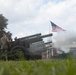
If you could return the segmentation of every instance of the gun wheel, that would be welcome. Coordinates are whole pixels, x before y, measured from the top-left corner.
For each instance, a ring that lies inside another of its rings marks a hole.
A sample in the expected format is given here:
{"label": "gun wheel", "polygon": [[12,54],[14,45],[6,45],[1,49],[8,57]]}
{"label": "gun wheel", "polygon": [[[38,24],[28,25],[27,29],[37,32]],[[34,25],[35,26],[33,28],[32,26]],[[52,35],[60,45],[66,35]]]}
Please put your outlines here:
{"label": "gun wheel", "polygon": [[24,60],[25,58],[25,57],[24,53],[22,49],[15,49],[14,52],[14,60]]}

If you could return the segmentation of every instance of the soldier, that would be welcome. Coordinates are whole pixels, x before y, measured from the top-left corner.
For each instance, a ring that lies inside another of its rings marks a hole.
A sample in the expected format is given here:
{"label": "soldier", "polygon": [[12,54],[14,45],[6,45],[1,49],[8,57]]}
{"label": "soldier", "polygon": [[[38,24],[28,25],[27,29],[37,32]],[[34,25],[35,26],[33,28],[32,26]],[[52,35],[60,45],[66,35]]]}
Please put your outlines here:
{"label": "soldier", "polygon": [[2,49],[6,50],[8,48],[7,44],[7,40],[8,38],[5,33],[3,33],[3,37],[1,39],[1,50],[4,50]]}
{"label": "soldier", "polygon": [[11,34],[9,33],[7,33],[7,44],[9,49],[11,46],[12,41]]}

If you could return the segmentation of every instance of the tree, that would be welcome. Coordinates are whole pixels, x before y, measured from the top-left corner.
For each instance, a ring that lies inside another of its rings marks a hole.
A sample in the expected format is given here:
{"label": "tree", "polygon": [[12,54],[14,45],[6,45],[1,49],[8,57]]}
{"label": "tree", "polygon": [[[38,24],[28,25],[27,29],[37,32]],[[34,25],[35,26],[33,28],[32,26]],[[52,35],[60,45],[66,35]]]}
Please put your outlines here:
{"label": "tree", "polygon": [[0,39],[2,36],[3,32],[7,32],[4,30],[7,29],[8,22],[7,24],[8,19],[6,19],[1,13],[0,16]]}

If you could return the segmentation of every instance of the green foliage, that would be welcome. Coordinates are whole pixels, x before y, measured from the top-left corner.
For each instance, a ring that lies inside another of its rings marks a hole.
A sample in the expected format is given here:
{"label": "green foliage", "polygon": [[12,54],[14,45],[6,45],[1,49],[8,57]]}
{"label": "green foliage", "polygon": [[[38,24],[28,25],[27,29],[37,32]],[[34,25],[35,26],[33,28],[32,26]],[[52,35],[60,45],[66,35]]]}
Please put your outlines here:
{"label": "green foliage", "polygon": [[61,54],[57,55],[59,56],[52,56],[53,59],[72,59],[73,57],[71,53],[63,53]]}
{"label": "green foliage", "polygon": [[8,32],[10,31],[6,32],[5,29],[7,29],[8,22],[7,24],[8,20],[9,19],[6,19],[1,13],[0,15],[0,37],[1,39],[2,35],[4,32],[8,34],[6,35],[10,35],[11,37],[12,33]]}
{"label": "green foliage", "polygon": [[1,13],[0,16],[0,30],[3,30],[8,27],[7,26],[8,22],[7,24],[8,19],[6,19]]}
{"label": "green foliage", "polygon": [[2,37],[2,33],[6,31],[5,30],[7,27],[8,22],[7,24],[8,19],[6,19],[1,13],[0,16],[0,39]]}
{"label": "green foliage", "polygon": [[76,60],[72,59],[73,60],[66,59],[68,60],[40,60],[30,61],[32,60],[28,61],[0,61],[0,75],[75,75],[76,73],[75,69],[76,71]]}

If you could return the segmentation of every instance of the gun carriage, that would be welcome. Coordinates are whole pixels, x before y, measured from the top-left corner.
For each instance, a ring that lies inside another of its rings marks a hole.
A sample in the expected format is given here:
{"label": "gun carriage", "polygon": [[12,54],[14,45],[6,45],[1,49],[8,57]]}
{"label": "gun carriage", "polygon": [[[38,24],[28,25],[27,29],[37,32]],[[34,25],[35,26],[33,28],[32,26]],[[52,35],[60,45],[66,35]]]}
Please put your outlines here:
{"label": "gun carriage", "polygon": [[[13,57],[11,58],[14,59],[19,59],[21,57],[28,59],[36,59],[34,58],[39,59],[41,58],[41,56],[40,51],[43,50],[47,49],[45,45],[53,42],[50,42],[44,43],[43,38],[49,37],[53,35],[51,34],[41,35],[41,33],[39,33],[37,34],[25,37],[20,38],[16,38],[14,41],[12,41],[11,45],[8,49],[8,55],[9,55]],[[39,52],[38,53],[38,51],[39,51]],[[12,55],[13,55],[14,56],[12,56]]]}

